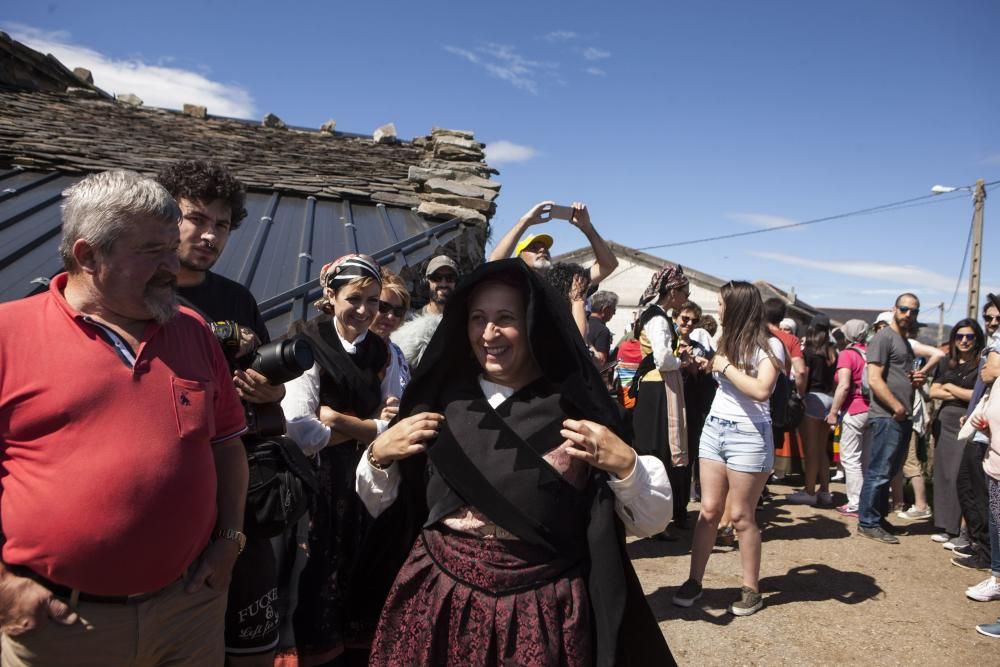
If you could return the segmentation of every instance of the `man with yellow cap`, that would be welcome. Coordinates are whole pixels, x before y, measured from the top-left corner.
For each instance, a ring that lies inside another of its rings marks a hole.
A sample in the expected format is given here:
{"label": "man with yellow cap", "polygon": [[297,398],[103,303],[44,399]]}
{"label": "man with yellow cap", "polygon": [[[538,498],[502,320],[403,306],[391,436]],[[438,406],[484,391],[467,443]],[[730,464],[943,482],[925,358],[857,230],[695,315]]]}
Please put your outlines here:
{"label": "man with yellow cap", "polygon": [[[543,274],[552,266],[550,251],[554,239],[548,234],[532,234],[524,235],[529,227],[548,222],[553,218],[554,209],[566,209],[557,206],[551,201],[544,201],[537,204],[524,214],[505,236],[499,241],[488,259],[493,261],[513,256],[519,257],[535,270]],[[617,268],[618,262],[605,240],[598,234],[591,222],[589,212],[585,204],[575,201],[570,208],[571,212],[568,222],[580,229],[589,241],[595,256],[595,262],[590,268],[592,288]]]}

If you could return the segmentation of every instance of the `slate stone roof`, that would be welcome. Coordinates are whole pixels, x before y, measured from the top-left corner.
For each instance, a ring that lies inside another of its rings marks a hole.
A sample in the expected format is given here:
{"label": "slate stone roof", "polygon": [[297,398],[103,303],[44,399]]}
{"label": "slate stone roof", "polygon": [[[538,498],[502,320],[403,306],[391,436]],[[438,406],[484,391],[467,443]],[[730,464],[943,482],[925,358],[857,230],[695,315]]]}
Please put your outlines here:
{"label": "slate stone roof", "polygon": [[[198,156],[215,159],[229,166],[249,188],[377,203],[402,207],[418,207],[422,201],[418,194],[422,183],[409,179],[409,167],[420,166],[426,159],[424,146],[404,142],[379,144],[370,138],[336,133],[262,127],[259,123],[215,117],[201,119],[173,111],[132,106],[108,100],[63,93],[0,91],[0,165],[78,173],[127,168],[151,175],[171,161]],[[490,170],[484,165],[473,170],[488,175]]]}
{"label": "slate stone roof", "polygon": [[430,135],[410,141],[399,141],[392,123],[377,129],[371,136],[336,132],[334,120],[317,130],[290,127],[271,113],[261,122],[211,116],[211,109],[186,104],[184,112],[146,107],[133,95],[120,95],[116,101],[88,82],[91,73],[81,70],[76,75],[51,56],[44,56],[0,33],[0,166],[77,174],[126,167],[152,176],[164,164],[181,158],[211,158],[226,164],[250,189],[414,208],[424,217],[436,219],[456,218],[485,225],[493,214],[501,185],[488,179],[497,172],[484,162],[484,147],[469,131],[434,128]]}
{"label": "slate stone roof", "polygon": [[370,136],[336,132],[333,120],[316,130],[289,127],[271,113],[262,122],[211,116],[206,108],[186,104],[183,112],[148,108],[133,94],[113,98],[95,86],[86,70],[71,71],[54,58],[40,54],[0,33],[0,302],[37,293],[62,266],[57,251],[61,223],[59,206],[63,189],[92,172],[124,167],[152,176],[165,164],[183,158],[215,159],[223,163],[248,186],[248,217],[231,239],[214,270],[247,286],[259,301],[273,335],[284,332],[291,318],[308,318],[310,301],[318,292],[316,273],[323,263],[348,252],[368,252],[416,287],[422,277],[422,265],[433,255],[445,251],[467,269],[483,261],[485,241],[501,185],[488,178],[497,172],[484,162],[484,147],[469,131],[434,128],[428,136],[400,142],[391,123],[379,128]]}

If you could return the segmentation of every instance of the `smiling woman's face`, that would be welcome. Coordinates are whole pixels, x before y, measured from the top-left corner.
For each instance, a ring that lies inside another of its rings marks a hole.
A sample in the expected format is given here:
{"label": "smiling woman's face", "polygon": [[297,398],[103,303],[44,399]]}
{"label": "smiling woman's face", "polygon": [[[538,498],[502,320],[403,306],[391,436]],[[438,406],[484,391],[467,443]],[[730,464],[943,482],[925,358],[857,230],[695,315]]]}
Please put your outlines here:
{"label": "smiling woman's face", "polygon": [[523,299],[519,290],[500,282],[489,282],[477,287],[470,297],[467,331],[470,344],[487,380],[517,389],[529,384],[538,374],[538,366],[530,350],[527,333]]}
{"label": "smiling woman's face", "polygon": [[359,281],[353,281],[340,287],[334,293],[330,288],[326,288],[329,298],[334,310],[334,316],[339,333],[346,341],[351,342],[368,330],[378,311],[380,287],[373,279],[367,286],[361,286]]}

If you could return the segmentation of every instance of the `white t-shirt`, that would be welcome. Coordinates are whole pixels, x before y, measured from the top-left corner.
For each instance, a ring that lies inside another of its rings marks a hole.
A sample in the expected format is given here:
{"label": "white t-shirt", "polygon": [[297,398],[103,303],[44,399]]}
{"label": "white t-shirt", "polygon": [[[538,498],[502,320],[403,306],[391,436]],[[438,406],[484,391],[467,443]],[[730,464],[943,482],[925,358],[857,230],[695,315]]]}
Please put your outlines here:
{"label": "white t-shirt", "polygon": [[[740,391],[721,373],[715,372],[713,376],[719,386],[710,410],[710,415],[722,419],[738,422],[771,422],[770,401],[755,401]],[[772,337],[768,340],[771,351],[778,360],[780,366],[784,368],[785,352],[784,347],[779,339]],[[753,365],[756,370],[761,363],[768,362],[768,355],[763,349],[759,349],[754,359]]]}

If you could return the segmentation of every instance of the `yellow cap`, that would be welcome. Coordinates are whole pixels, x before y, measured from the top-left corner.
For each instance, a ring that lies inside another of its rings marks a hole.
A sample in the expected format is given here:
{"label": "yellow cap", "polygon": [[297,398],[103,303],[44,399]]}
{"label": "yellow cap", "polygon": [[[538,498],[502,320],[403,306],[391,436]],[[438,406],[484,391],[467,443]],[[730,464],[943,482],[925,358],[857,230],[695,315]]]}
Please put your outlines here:
{"label": "yellow cap", "polygon": [[514,257],[519,256],[521,252],[534,243],[539,242],[543,243],[546,249],[551,248],[553,241],[552,237],[546,234],[539,234],[537,235],[529,235],[520,241],[515,248]]}

